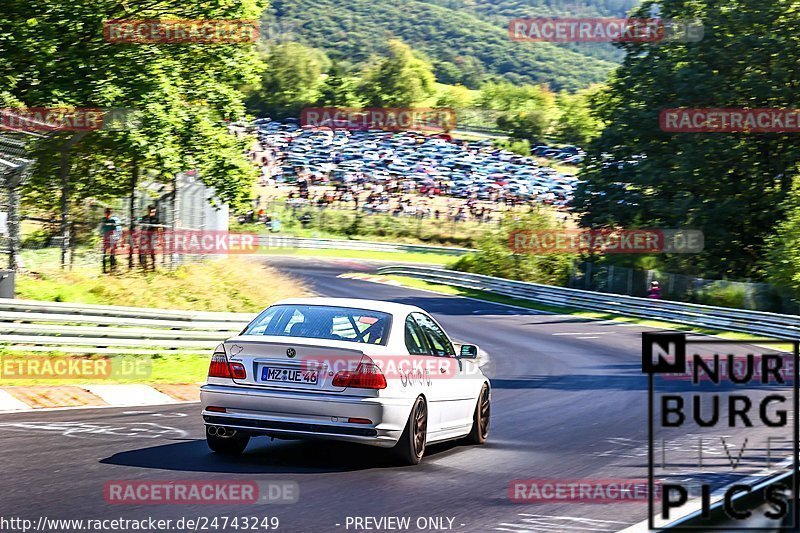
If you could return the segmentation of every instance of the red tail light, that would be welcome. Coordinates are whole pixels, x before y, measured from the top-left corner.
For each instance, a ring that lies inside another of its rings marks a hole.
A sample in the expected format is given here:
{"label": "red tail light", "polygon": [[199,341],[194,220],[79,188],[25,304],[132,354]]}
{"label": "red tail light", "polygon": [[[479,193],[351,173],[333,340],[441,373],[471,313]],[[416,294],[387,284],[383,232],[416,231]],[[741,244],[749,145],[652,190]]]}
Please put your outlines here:
{"label": "red tail light", "polygon": [[355,372],[351,371],[339,371],[335,376],[332,383],[335,387],[374,389],[384,389],[388,386],[385,377],[379,367],[368,357],[364,355]]}
{"label": "red tail light", "polygon": [[233,379],[246,379],[246,371],[244,365],[240,363],[229,363],[230,371]]}
{"label": "red tail light", "polygon": [[211,360],[208,373],[208,377],[242,379],[246,379],[246,371],[244,366],[240,363],[229,363],[224,353],[218,353],[213,353]]}
{"label": "red tail light", "polygon": [[213,353],[208,373],[208,377],[231,378],[231,375],[227,359],[224,353]]}

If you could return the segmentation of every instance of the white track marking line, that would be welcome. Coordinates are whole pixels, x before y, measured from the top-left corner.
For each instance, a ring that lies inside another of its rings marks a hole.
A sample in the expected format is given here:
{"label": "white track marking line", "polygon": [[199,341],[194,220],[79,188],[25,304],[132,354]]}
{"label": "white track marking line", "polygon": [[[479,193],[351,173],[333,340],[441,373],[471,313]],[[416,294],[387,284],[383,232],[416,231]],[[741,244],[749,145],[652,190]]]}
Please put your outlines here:
{"label": "white track marking line", "polygon": [[521,518],[520,523],[513,523],[503,522],[493,529],[497,531],[506,531],[519,533],[526,532],[553,531],[589,531],[610,532],[622,525],[626,524],[625,522],[576,517],[544,515],[525,513],[517,513]]}
{"label": "white track marking line", "polygon": [[546,515],[527,513],[519,513],[520,516],[526,516],[538,518],[555,518],[561,520],[577,521],[582,522],[586,522],[600,524],[625,524],[626,522],[619,521],[613,520],[609,520],[595,519],[583,517],[574,517],[562,516]]}
{"label": "white track marking line", "polygon": [[[111,405],[82,405],[80,406],[52,407],[50,408],[37,408],[29,407],[24,411],[27,413],[33,413],[57,411],[79,410],[86,409],[101,409],[122,408],[127,406]],[[167,403],[159,404],[148,404],[147,407],[169,406],[173,406],[177,404],[200,404],[199,400],[176,400]],[[0,410],[0,415],[19,413],[21,410]]]}
{"label": "white track marking line", "polygon": [[101,435],[135,437],[154,438],[170,434],[174,437],[181,438],[186,438],[189,433],[183,429],[146,422],[132,422],[112,424],[107,424],[100,422],[61,421],[47,421],[43,422],[31,421],[19,421],[15,422],[1,423],[0,426],[8,431],[20,431],[24,432],[37,431],[44,431],[59,432],[62,436],[73,437],[81,437],[85,435]]}
{"label": "white track marking line", "polygon": [[562,333],[552,333],[553,336],[577,336],[590,335],[588,334],[595,335],[604,335],[613,333],[611,332],[594,332],[590,333],[584,332],[564,332]]}
{"label": "white track marking line", "polygon": [[[458,298],[470,300],[490,305],[501,306],[522,310],[531,315],[558,315],[555,313],[533,309],[506,303],[494,302],[487,300],[478,298],[452,294],[421,288],[405,286],[401,284],[400,287],[407,290],[425,292],[449,297],[454,299]],[[342,277],[340,275],[336,277]]]}

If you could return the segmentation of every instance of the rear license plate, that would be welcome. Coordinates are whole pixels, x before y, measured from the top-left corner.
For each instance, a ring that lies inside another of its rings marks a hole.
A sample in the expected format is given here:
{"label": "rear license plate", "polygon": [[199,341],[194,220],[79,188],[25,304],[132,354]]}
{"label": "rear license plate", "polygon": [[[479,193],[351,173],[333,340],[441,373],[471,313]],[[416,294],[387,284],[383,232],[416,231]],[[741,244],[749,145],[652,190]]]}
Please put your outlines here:
{"label": "rear license plate", "polygon": [[317,384],[318,380],[318,371],[285,369],[266,367],[262,367],[261,374],[261,381],[296,383]]}

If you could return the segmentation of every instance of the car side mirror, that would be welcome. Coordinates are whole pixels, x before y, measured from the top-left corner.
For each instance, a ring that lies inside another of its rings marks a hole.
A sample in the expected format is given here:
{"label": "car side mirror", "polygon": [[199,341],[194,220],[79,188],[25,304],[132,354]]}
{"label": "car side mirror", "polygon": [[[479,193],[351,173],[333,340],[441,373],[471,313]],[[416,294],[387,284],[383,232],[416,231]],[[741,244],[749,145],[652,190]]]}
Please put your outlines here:
{"label": "car side mirror", "polygon": [[460,349],[460,353],[459,357],[467,359],[478,359],[478,346],[470,344],[463,344]]}

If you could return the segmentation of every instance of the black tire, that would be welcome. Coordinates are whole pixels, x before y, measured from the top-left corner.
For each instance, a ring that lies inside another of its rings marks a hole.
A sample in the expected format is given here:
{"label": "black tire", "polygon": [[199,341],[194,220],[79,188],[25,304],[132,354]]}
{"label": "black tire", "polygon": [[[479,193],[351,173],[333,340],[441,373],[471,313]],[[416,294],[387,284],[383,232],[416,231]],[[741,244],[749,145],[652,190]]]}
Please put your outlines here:
{"label": "black tire", "polygon": [[423,397],[418,397],[412,408],[407,423],[399,441],[394,448],[395,455],[406,465],[416,465],[420,463],[425,451],[427,435],[427,407]]}
{"label": "black tire", "polygon": [[250,440],[250,435],[237,431],[235,435],[231,437],[222,437],[209,434],[207,427],[206,430],[206,438],[208,447],[214,452],[224,455],[237,456],[243,452]]}
{"label": "black tire", "polygon": [[488,435],[490,420],[490,413],[491,409],[490,402],[490,393],[488,385],[484,384],[479,395],[473,417],[473,423],[472,428],[466,439],[468,443],[480,445],[485,443]]}

